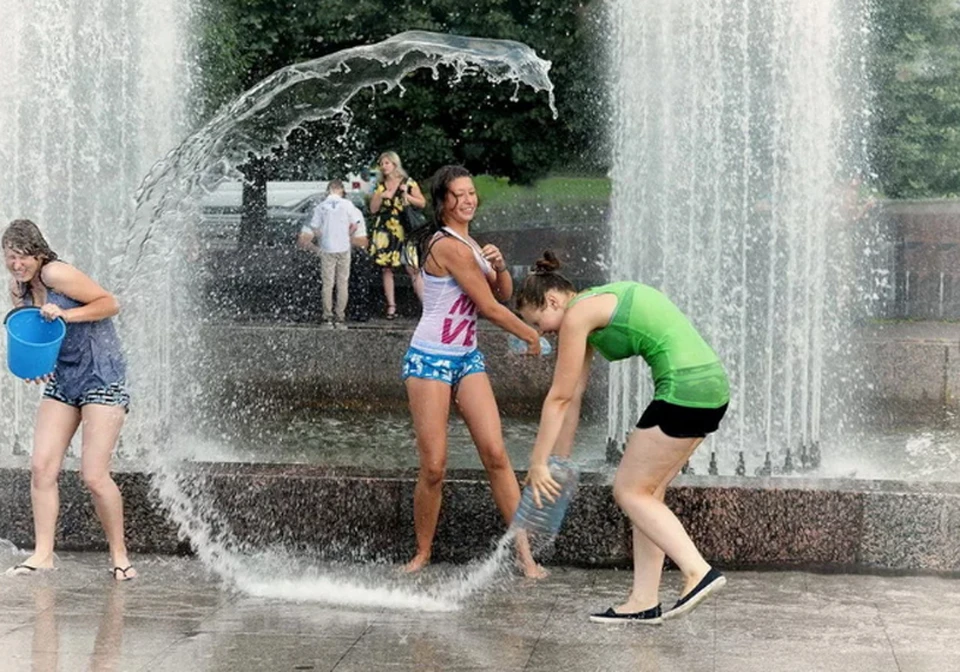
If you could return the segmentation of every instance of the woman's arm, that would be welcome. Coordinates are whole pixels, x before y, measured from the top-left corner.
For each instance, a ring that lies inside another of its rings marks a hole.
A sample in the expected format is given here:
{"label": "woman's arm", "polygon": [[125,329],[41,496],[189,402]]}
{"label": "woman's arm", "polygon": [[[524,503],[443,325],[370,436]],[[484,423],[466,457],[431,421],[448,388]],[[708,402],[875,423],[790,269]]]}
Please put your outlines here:
{"label": "woman's arm", "polygon": [[487,279],[492,291],[498,300],[502,302],[509,300],[513,293],[513,282],[512,277],[508,271],[504,258],[499,248],[491,244],[487,244],[482,249],[482,255],[491,263],[492,271],[487,277]]}
{"label": "woman's arm", "polygon": [[24,304],[23,297],[20,288],[19,283],[11,278],[9,285],[9,291],[12,304],[14,308],[22,307]]}
{"label": "woman's arm", "polygon": [[547,459],[557,443],[569,409],[576,398],[586,358],[588,348],[587,339],[593,328],[587,318],[588,312],[575,310],[579,305],[569,309],[565,316],[559,333],[557,357],[552,385],[543,403],[539,428],[531,456],[531,469],[536,465],[546,467]]}
{"label": "woman's arm", "polygon": [[370,199],[368,207],[370,213],[373,214],[377,213],[381,207],[383,195],[385,188],[383,183],[379,183]]}
{"label": "woman's arm", "polygon": [[569,455],[579,418],[580,403],[587,383],[592,350],[586,340],[592,331],[609,323],[610,317],[616,308],[616,297],[612,295],[602,295],[582,300],[567,310],[560,328],[556,363],[553,381],[542,407],[540,424],[531,455],[527,481],[532,486],[535,504],[539,505],[541,493],[553,500],[560,492],[560,485],[551,477],[547,464],[547,459],[553,450],[562,455]]}
{"label": "woman's arm", "polygon": [[63,310],[53,304],[47,303],[41,308],[41,312],[50,320],[60,316],[67,322],[92,322],[111,317],[119,313],[119,304],[116,298],[85,274],[69,264],[56,261],[46,264],[41,271],[41,278],[47,286],[82,304],[80,307]]}
{"label": "woman's arm", "polygon": [[410,182],[405,195],[407,203],[421,209],[425,207],[426,203],[426,200],[419,186],[416,182]]}
{"label": "woman's arm", "polygon": [[439,266],[452,277],[475,304],[480,314],[499,327],[527,342],[529,354],[540,354],[539,333],[524,322],[496,299],[486,278],[478,265],[473,252],[466,244],[452,238],[443,238],[434,244],[431,253]]}
{"label": "woman's arm", "polygon": [[571,455],[576,432],[579,424],[582,399],[588,384],[593,355],[593,348],[587,344],[580,376],[573,398],[565,413],[558,437],[551,453],[567,459]]}

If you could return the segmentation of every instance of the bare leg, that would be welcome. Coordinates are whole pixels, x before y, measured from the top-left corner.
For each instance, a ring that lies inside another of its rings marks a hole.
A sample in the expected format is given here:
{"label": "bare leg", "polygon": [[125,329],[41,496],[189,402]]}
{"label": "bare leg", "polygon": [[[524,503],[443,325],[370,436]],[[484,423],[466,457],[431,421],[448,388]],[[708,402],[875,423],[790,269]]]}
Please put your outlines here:
{"label": "bare leg", "polygon": [[406,572],[415,572],[429,563],[442,499],[442,486],[445,473],[447,453],[447,424],[449,416],[451,388],[448,384],[435,380],[428,380],[411,377],[405,381],[416,437],[420,464],[418,478],[414,493],[414,521],[417,543],[416,555],[403,567]]}
{"label": "bare leg", "polygon": [[[658,489],[665,486],[669,478],[689,457],[703,439],[678,439],[667,436],[657,426],[632,432],[614,482],[614,495],[618,504],[645,537],[674,561],[684,575],[685,583],[684,594],[693,588],[706,575],[710,568],[676,517],[657,494]],[[641,577],[635,577],[634,591],[628,604],[641,598],[649,600],[653,590]],[[648,552],[649,548],[641,542],[641,553]],[[644,572],[650,568],[643,564]],[[640,581],[640,590],[635,584]]]}
{"label": "bare leg", "polygon": [[31,672],[56,672],[61,669],[59,665],[60,658],[59,653],[60,635],[57,612],[55,605],[56,590],[53,586],[39,585],[34,588],[34,603],[36,613],[33,631],[31,657]]}
{"label": "bare leg", "polygon": [[394,274],[392,267],[384,267],[382,270],[382,276],[385,298],[387,306],[387,315],[394,314],[396,309]]}
{"label": "bare leg", "polygon": [[[122,496],[110,473],[112,455],[125,418],[125,411],[122,407],[93,404],[82,407],[82,445],[81,472],[84,483],[91,493],[94,507],[103,526],[109,547],[112,568],[128,568],[130,564],[124,538],[124,520]],[[119,580],[136,577],[136,570],[130,569],[124,574],[115,570],[115,577]]]}
{"label": "bare leg", "polygon": [[[634,574],[632,591],[626,603],[614,608],[617,613],[634,613],[652,608],[659,604],[659,589],[665,557],[665,553],[634,524],[632,528],[633,540],[633,552]],[[679,472],[689,457],[685,456],[677,461],[661,482],[653,494],[660,502],[664,501],[666,488]],[[691,454],[703,439],[699,439],[690,451]]]}
{"label": "bare leg", "polygon": [[[459,410],[467,425],[489,478],[494,500],[508,526],[511,522],[520,501],[520,488],[505,447],[498,408],[488,376],[484,373],[474,373],[463,378],[458,385],[456,400]],[[518,559],[525,575],[534,578],[546,577],[546,571],[534,560],[526,534],[517,538]]]}
{"label": "bare leg", "polygon": [[77,408],[45,397],[40,403],[37,414],[32,461],[31,495],[35,532],[35,549],[33,554],[22,563],[31,567],[53,568],[54,541],[59,510],[58,478],[65,453],[80,421],[80,414]]}
{"label": "bare leg", "polygon": [[109,590],[94,643],[93,654],[92,658],[96,660],[96,669],[108,672],[121,669],[119,661],[122,650],[125,613],[125,597],[127,593],[124,587],[114,584]]}

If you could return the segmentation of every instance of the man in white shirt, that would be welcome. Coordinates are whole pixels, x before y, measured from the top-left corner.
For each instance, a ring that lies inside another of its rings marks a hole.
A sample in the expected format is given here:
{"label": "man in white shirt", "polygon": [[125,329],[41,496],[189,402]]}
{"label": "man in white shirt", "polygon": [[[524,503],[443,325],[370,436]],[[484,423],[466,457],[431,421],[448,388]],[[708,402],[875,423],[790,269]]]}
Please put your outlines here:
{"label": "man in white shirt", "polygon": [[[315,207],[310,223],[301,230],[298,242],[301,247],[317,254],[321,260],[323,319],[327,326],[335,328],[345,328],[345,313],[348,300],[348,286],[350,270],[351,245],[364,248],[367,244],[367,233],[363,215],[355,205],[344,197],[344,188],[342,180],[331,180],[328,186],[327,197]],[[334,286],[337,290],[337,300],[335,309],[333,300]]]}

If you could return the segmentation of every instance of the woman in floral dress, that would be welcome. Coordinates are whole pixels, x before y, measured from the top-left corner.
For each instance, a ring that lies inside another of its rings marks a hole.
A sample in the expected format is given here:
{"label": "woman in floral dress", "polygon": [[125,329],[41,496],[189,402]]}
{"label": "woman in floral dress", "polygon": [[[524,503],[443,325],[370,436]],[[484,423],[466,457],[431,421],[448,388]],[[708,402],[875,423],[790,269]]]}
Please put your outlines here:
{"label": "woman in floral dress", "polygon": [[386,150],[378,159],[381,177],[369,204],[370,212],[374,216],[371,226],[369,252],[375,264],[381,268],[386,305],[386,317],[391,320],[397,318],[394,276],[394,270],[404,265],[418,298],[422,298],[422,281],[417,270],[405,253],[407,235],[411,233],[404,229],[402,212],[409,207],[424,208],[426,201],[417,182],[408,177],[397,154]]}

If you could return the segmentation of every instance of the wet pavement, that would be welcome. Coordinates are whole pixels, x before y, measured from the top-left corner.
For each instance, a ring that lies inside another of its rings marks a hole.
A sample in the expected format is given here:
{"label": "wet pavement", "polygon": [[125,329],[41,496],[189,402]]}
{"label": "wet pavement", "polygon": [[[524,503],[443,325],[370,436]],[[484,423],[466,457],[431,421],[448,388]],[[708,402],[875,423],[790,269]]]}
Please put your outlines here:
{"label": "wet pavement", "polygon": [[[688,616],[656,626],[591,624],[587,613],[615,604],[625,596],[631,577],[630,572],[553,567],[551,577],[538,583],[510,577],[471,599],[459,611],[422,613],[413,611],[345,608],[253,598],[226,590],[192,558],[138,557],[139,579],[125,584],[112,583],[102,554],[61,554],[61,570],[28,577],[0,577],[0,670],[193,671],[279,670],[354,671],[632,671],[682,670],[689,672],[863,671],[944,672],[960,669],[960,579],[816,574],[801,572],[728,572],[729,584],[719,595]],[[680,576],[670,573],[662,596],[666,605],[674,599]]]}

